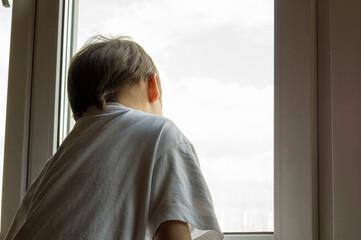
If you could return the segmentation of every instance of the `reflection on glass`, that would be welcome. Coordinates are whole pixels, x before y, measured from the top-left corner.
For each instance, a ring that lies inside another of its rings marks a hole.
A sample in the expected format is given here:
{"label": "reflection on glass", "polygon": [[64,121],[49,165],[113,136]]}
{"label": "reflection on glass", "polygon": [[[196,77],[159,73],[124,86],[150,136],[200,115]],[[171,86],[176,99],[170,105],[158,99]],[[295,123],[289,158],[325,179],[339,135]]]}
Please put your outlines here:
{"label": "reflection on glass", "polygon": [[[11,14],[12,8],[4,8],[1,4],[0,9],[0,53],[1,51],[0,58],[0,198],[1,200],[2,192],[3,166],[4,156],[4,148],[5,126],[6,114],[7,92],[8,76],[9,56],[10,40],[11,18]],[[0,199],[0,212],[2,203]]]}
{"label": "reflection on glass", "polygon": [[123,1],[111,0],[101,2],[93,0],[79,2],[77,47],[81,47],[89,37],[97,34],[130,36],[141,45],[152,57],[159,70],[163,88],[164,115],[173,120],[194,144],[197,150],[202,169],[212,193],[217,215],[224,232],[236,232],[273,231],[273,70],[273,1],[265,0],[225,0],[221,1],[211,0],[173,0]]}

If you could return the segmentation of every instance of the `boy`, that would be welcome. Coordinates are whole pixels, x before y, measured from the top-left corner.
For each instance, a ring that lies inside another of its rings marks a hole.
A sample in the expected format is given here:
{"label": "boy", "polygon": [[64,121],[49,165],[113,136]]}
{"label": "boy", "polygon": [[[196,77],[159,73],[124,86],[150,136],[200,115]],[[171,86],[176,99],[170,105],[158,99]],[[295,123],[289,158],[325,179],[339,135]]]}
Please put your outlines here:
{"label": "boy", "polygon": [[5,239],[150,239],[162,240],[167,239],[223,239],[214,211],[210,194],[200,170],[196,154],[192,145],[173,123],[162,116],[161,87],[158,71],[150,57],[138,44],[124,37],[108,39],[103,37],[98,37],[84,47],[73,57],[69,70],[68,83],[68,97],[76,122],[73,129],[54,155],[49,159],[40,174],[28,190]]}

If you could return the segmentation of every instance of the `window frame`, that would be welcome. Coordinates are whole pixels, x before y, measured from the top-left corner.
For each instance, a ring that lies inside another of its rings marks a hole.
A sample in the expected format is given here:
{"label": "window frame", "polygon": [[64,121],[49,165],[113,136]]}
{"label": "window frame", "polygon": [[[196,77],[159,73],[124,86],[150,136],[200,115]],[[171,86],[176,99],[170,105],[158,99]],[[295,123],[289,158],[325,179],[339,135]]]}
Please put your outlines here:
{"label": "window frame", "polygon": [[9,70],[7,108],[4,155],[4,164],[1,227],[0,238],[4,238],[27,188],[36,177],[44,165],[49,156],[56,150],[58,111],[59,77],[59,66],[61,35],[62,1],[29,0],[27,1],[13,1]]}
{"label": "window frame", "polygon": [[[318,236],[317,181],[317,75],[316,0],[301,1],[291,0],[275,0],[275,156],[274,169],[275,229],[273,234],[254,233],[250,234],[226,234],[225,240],[271,240],[305,239],[316,240]],[[3,196],[0,238],[4,238],[27,188],[36,177],[48,158],[55,152],[58,142],[58,129],[60,105],[59,98],[61,80],[60,77],[63,34],[62,32],[65,1],[29,0],[27,1],[13,1],[13,8],[7,110],[4,165]]]}

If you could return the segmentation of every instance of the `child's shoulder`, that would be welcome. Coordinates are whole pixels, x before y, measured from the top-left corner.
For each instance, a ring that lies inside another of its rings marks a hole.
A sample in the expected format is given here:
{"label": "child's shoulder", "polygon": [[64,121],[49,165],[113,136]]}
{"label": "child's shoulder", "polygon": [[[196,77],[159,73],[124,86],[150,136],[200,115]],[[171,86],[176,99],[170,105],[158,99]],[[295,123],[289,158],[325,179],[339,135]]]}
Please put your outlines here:
{"label": "child's shoulder", "polygon": [[153,126],[165,137],[178,137],[182,136],[183,138],[183,134],[176,124],[173,121],[166,117],[157,115],[149,114],[145,113],[145,124],[148,125]]}
{"label": "child's shoulder", "polygon": [[171,120],[163,116],[156,115],[138,112],[136,118],[141,121],[145,132],[147,132],[158,138],[158,139],[162,144],[166,145],[170,144],[189,143],[189,141],[175,123]]}

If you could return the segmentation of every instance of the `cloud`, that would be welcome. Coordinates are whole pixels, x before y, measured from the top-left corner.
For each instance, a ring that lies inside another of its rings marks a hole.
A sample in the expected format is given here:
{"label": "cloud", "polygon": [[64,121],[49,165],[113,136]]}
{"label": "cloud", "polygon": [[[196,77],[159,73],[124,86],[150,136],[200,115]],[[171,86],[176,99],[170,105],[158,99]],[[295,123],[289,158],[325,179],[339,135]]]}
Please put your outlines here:
{"label": "cloud", "polygon": [[175,120],[196,145],[200,147],[200,151],[204,151],[213,156],[228,155],[235,153],[240,154],[247,157],[260,151],[266,151],[273,148],[273,86],[269,86],[260,89],[250,86],[242,87],[236,82],[226,84],[222,81],[206,77],[187,77],[176,83],[169,81],[163,81],[164,103],[164,109],[165,115]]}
{"label": "cloud", "polygon": [[[240,73],[237,80],[243,85],[251,84],[258,87],[263,87],[273,83],[273,2],[266,0],[249,0],[245,1],[231,0],[221,2],[200,0],[196,1],[168,1],[155,1],[111,2],[106,5],[93,5],[92,1],[80,2],[78,48],[82,45],[88,37],[100,33],[117,35],[121,34],[131,36],[146,49],[152,57],[162,74],[166,74],[175,81],[184,76],[204,75],[225,81],[235,81],[234,70]],[[257,70],[261,64],[263,71]]]}

